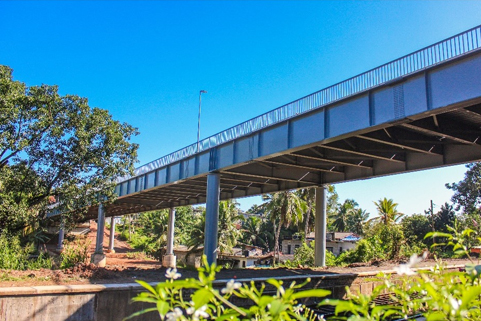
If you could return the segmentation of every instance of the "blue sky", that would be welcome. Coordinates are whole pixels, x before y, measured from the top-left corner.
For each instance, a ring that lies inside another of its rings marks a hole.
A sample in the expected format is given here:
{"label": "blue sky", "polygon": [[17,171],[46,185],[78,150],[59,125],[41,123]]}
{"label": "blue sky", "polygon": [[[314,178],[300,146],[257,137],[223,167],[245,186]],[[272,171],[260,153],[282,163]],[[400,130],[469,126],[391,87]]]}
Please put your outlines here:
{"label": "blue sky", "polygon": [[[209,91],[203,96],[201,130],[201,139],[291,101],[475,26],[481,24],[481,1],[475,1],[264,1],[198,1],[135,1],[62,1],[42,2],[0,1],[0,63],[14,68],[14,78],[30,85],[57,84],[62,94],[75,94],[89,98],[90,105],[108,109],[113,117],[138,127],[141,134],[134,141],[140,144],[139,166],[195,142],[197,133],[198,92],[202,89]],[[462,180],[465,169],[462,165],[443,169],[340,184],[336,186],[341,198],[352,198],[371,213],[375,212],[372,202],[385,196],[399,202],[399,210],[409,214],[427,209],[432,198],[437,207],[450,199],[452,193],[444,187],[444,183]],[[244,209],[261,200],[255,198],[240,200]]]}

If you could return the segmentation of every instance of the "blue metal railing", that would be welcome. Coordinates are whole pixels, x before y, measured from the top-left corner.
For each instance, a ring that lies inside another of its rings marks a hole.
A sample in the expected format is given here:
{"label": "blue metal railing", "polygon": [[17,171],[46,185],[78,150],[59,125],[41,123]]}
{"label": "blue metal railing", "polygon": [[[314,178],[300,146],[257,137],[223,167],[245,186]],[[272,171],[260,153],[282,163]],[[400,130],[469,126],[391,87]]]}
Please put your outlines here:
{"label": "blue metal railing", "polygon": [[[140,175],[151,171],[195,154],[238,138],[312,110],[320,108],[337,101],[363,92],[397,79],[415,73],[469,53],[481,49],[481,25],[400,58],[336,84],[294,101],[209,137],[200,141],[199,146],[199,151],[197,151],[197,142],[179,150],[140,167],[135,170],[135,176]],[[126,181],[129,177],[125,177],[118,180],[118,182]]]}

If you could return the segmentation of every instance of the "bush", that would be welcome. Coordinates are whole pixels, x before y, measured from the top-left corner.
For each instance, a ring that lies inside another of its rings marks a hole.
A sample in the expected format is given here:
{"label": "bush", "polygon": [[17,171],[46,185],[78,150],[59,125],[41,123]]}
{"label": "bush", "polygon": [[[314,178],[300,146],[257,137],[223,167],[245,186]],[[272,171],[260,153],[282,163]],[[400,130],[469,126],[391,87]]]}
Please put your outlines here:
{"label": "bush", "polygon": [[64,269],[72,267],[80,263],[86,263],[88,258],[88,248],[91,242],[86,238],[76,238],[75,240],[70,242],[66,242],[65,247],[64,245],[64,250],[61,254],[61,259],[60,268]]}
{"label": "bush", "polygon": [[30,257],[30,253],[34,252],[34,246],[31,244],[22,247],[19,236],[10,236],[3,232],[0,236],[0,269],[23,270],[31,269],[34,270],[42,268],[51,269],[53,264],[52,259],[47,255],[49,254],[42,253],[36,257]]}
{"label": "bush", "polygon": [[374,236],[369,238],[360,240],[357,244],[356,248],[342,253],[336,259],[336,265],[342,265],[359,262],[368,262],[374,260],[382,260],[386,259],[385,251],[381,240],[378,236]]}

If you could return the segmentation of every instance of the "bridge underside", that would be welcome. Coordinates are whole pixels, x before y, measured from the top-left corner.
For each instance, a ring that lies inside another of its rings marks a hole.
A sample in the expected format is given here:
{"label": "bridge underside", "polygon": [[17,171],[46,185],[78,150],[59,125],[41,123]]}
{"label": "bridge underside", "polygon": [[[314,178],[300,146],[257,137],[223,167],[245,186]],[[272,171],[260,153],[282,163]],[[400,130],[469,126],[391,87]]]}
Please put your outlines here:
{"label": "bridge underside", "polygon": [[[220,170],[220,200],[232,199],[286,190],[310,187],[406,172],[481,160],[481,99],[476,99],[460,105],[425,113],[386,124],[375,129],[371,128],[318,144],[313,144],[281,154],[262,158]],[[179,181],[119,198],[115,203],[107,206],[106,216],[115,216],[186,205],[206,203],[207,175],[200,175],[183,181]],[[86,218],[97,218],[97,208],[92,207]]]}

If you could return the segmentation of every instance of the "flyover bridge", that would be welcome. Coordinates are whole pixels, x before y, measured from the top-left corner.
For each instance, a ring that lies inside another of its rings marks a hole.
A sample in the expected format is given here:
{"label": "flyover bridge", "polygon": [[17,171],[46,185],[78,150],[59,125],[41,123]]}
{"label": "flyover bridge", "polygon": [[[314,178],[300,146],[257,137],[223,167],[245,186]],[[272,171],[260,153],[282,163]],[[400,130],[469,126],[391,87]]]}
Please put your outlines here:
{"label": "flyover bridge", "polygon": [[[119,197],[114,204],[89,208],[87,218],[115,216],[180,206],[207,203],[205,252],[211,262],[215,260],[218,201],[299,188],[318,187],[317,208],[321,215],[317,215],[316,230],[316,264],[322,264],[325,223],[324,185],[439,167],[481,160],[481,25],[280,107],[205,139],[136,169],[134,176],[119,178],[116,190]],[[172,231],[174,217],[172,209],[170,226]]]}

